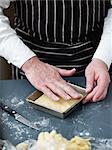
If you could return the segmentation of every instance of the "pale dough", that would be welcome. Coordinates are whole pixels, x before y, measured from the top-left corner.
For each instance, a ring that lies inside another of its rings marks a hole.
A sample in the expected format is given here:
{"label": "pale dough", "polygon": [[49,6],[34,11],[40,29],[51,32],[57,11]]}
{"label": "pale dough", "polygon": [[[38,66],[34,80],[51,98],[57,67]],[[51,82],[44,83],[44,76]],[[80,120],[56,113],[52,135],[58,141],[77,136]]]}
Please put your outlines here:
{"label": "pale dough", "polygon": [[18,144],[16,147],[17,150],[28,150],[28,144],[27,144],[23,142],[23,143]]}
{"label": "pale dough", "polygon": [[[92,150],[91,148],[91,144],[88,139],[84,139],[80,137],[76,136],[70,140],[68,140],[65,138],[60,134],[58,134],[54,129],[53,131],[49,133],[47,132],[41,132],[38,137],[38,139],[36,143],[30,150]],[[27,146],[22,144],[17,145],[17,150],[28,150],[29,149],[26,149]],[[23,148],[24,149],[21,149],[21,146],[23,145]],[[24,147],[25,146],[25,149]]]}
{"label": "pale dough", "polygon": [[82,94],[80,99],[75,99],[65,100],[61,98],[59,99],[61,100],[55,101],[51,99],[45,95],[43,94],[42,96],[35,100],[35,102],[32,102],[36,104],[37,104],[46,108],[48,108],[52,110],[54,110],[58,112],[62,113],[67,111],[81,101],[83,97],[83,96]]}
{"label": "pale dough", "polygon": [[38,91],[36,91],[31,95],[28,97],[27,98],[28,101],[30,102],[46,108],[56,111],[60,113],[64,113],[68,111],[72,108],[83,99],[86,95],[85,89],[79,86],[69,83],[67,83],[80,93],[81,97],[80,99],[75,99],[65,100],[61,98],[60,97],[59,101],[55,101],[43,94]]}

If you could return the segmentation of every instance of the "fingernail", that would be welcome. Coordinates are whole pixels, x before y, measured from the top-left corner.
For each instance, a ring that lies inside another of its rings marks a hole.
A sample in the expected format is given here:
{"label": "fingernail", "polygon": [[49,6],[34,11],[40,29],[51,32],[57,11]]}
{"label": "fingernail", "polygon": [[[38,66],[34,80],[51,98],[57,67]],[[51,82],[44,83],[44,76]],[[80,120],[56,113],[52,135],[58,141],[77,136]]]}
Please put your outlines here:
{"label": "fingernail", "polygon": [[74,97],[75,98],[79,99],[81,96],[80,94],[75,94]]}
{"label": "fingernail", "polygon": [[71,98],[68,94],[66,97],[67,100],[71,99]]}
{"label": "fingernail", "polygon": [[96,100],[97,99],[93,98],[93,102],[96,102]]}
{"label": "fingernail", "polygon": [[53,100],[57,101],[61,98],[57,97],[54,97],[56,98]]}

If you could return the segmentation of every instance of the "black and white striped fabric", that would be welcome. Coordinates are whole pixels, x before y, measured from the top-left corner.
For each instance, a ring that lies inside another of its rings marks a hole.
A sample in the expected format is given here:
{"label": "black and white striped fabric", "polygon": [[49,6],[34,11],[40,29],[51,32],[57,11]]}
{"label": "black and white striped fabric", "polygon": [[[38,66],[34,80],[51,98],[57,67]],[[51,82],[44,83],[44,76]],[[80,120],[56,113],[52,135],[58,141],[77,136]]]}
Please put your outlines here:
{"label": "black and white striped fabric", "polygon": [[[110,0],[16,0],[15,5],[15,28],[18,34],[25,44],[35,52],[39,58],[43,61],[61,68],[67,68],[65,69],[76,68],[77,70],[77,74],[80,74],[84,72],[85,68],[90,61],[95,51],[100,39],[102,32],[103,25],[105,16],[107,15],[108,8],[110,7]],[[23,78],[20,74],[24,74],[16,68],[13,74],[17,78]]]}

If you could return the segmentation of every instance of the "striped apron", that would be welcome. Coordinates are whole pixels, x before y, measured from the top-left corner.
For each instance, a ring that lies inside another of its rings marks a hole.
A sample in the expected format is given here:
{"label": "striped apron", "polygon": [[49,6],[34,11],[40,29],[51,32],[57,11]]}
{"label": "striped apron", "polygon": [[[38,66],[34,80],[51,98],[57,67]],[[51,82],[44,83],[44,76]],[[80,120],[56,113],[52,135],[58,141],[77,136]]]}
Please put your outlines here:
{"label": "striped apron", "polygon": [[[57,67],[69,69],[73,68],[77,68],[77,75],[82,75],[86,67],[90,61],[97,47],[100,40],[103,28],[104,20],[107,14],[110,4],[109,0],[18,0],[14,2],[15,8],[15,18],[14,22],[16,31],[18,35],[22,40],[31,50],[35,52],[41,61],[46,62]],[[20,70],[13,66],[13,78],[24,78],[24,73]]]}

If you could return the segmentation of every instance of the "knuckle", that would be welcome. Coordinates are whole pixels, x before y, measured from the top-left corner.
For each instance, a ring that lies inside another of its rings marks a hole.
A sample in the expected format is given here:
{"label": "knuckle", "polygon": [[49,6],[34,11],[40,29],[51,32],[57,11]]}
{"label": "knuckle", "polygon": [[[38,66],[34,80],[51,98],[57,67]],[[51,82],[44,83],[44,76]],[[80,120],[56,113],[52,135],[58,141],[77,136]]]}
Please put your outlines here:
{"label": "knuckle", "polygon": [[63,90],[59,89],[57,89],[57,94],[62,97],[65,98],[67,95]]}
{"label": "knuckle", "polygon": [[69,92],[73,91],[71,92],[75,91],[72,87],[68,86],[67,85],[66,90]]}
{"label": "knuckle", "polygon": [[55,84],[56,80],[56,78],[54,77],[50,78],[47,78],[45,82],[45,83],[42,84],[53,86]]}
{"label": "knuckle", "polygon": [[59,75],[58,71],[54,70],[52,70],[52,75],[56,76],[60,76]]}
{"label": "knuckle", "polygon": [[92,80],[88,79],[87,78],[87,82],[88,86],[92,86]]}
{"label": "knuckle", "polygon": [[102,80],[107,82],[107,80],[110,84],[111,79],[110,81],[110,77],[109,73],[105,71],[105,72],[101,74],[101,78],[104,79]]}
{"label": "knuckle", "polygon": [[46,83],[47,86],[52,86],[52,83],[55,83],[51,80],[47,80]]}
{"label": "knuckle", "polygon": [[110,77],[105,76],[104,81],[108,84],[111,82]]}

